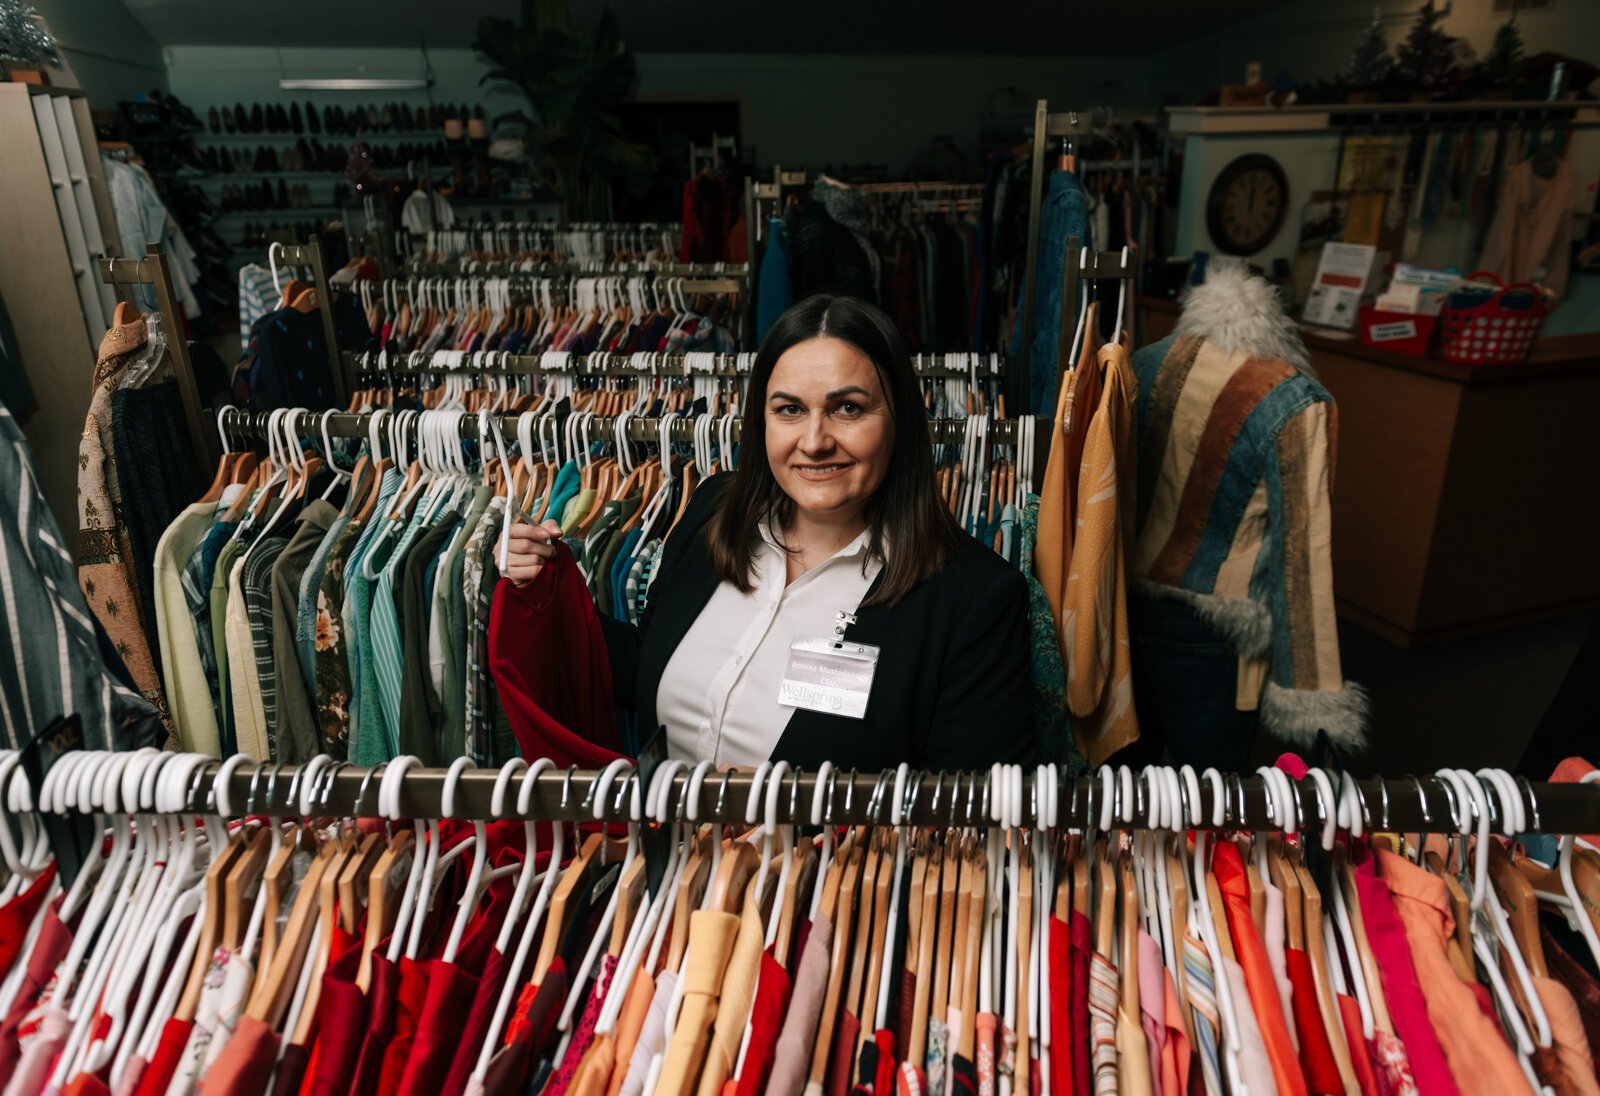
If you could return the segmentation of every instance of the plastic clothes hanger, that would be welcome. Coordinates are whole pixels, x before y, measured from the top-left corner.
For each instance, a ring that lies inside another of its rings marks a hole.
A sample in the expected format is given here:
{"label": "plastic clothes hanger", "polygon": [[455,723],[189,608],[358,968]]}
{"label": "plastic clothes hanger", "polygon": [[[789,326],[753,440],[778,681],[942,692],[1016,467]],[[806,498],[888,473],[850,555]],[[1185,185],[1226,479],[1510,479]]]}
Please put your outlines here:
{"label": "plastic clothes hanger", "polygon": [[[617,916],[621,887],[614,887],[605,911],[593,936],[590,946],[578,968],[557,1025],[563,1036],[554,1057],[558,1070],[571,1044],[573,1015],[584,993],[590,972]],[[631,769],[623,778],[622,794],[627,797],[629,816],[627,849],[619,878],[625,877],[640,853],[640,825],[642,818],[642,802],[637,769]],[[598,821],[604,819],[610,781],[604,773],[616,774],[618,768],[615,760],[605,770],[595,790],[594,818]]]}
{"label": "plastic clothes hanger", "polygon": [[1226,822],[1226,797],[1220,771],[1208,767],[1202,775],[1210,785],[1212,793],[1212,815],[1209,829],[1196,829],[1191,890],[1194,896],[1190,928],[1201,940],[1205,946],[1213,975],[1222,1028],[1220,1035],[1224,1076],[1229,1091],[1245,1092],[1245,1082],[1240,1056],[1243,1050],[1237,1010],[1218,936],[1205,877],[1209,872],[1206,848],[1208,838],[1213,832],[1220,831]]}
{"label": "plastic clothes hanger", "polygon": [[[1120,342],[1124,326],[1127,290],[1130,279],[1126,277],[1119,277],[1117,312],[1114,331],[1110,342],[1116,343]],[[1123,272],[1127,271],[1130,249],[1126,244],[1121,251],[1119,271]]]}
{"label": "plastic clothes hanger", "polygon": [[[553,836],[549,865],[522,931],[478,1059],[472,1075],[480,1081],[484,1078],[490,1061],[499,1045],[499,1034],[503,1030],[522,982],[521,973],[537,936],[555,884],[559,876],[565,842],[565,823],[557,822],[552,826]],[[517,805],[518,813],[526,817],[531,807],[533,790],[539,775],[552,766],[548,759],[537,759],[524,774],[519,789]],[[560,806],[562,815],[567,810],[574,767],[568,770],[563,786]],[[524,862],[531,864],[536,856],[536,838]],[[510,942],[503,926],[499,948]],[[515,919],[507,917],[506,926],[513,924]]]}

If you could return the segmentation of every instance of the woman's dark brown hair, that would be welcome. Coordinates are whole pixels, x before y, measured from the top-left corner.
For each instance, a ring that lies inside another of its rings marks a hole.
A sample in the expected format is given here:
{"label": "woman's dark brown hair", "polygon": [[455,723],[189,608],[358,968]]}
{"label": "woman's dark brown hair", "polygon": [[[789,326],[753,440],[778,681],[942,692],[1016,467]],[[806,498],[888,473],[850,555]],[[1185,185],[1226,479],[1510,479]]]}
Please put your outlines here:
{"label": "woman's dark brown hair", "polygon": [[747,593],[754,589],[751,577],[761,521],[766,520],[774,535],[781,536],[793,518],[794,503],[774,478],[767,457],[765,434],[767,391],[776,363],[791,347],[814,338],[828,336],[848,343],[874,363],[890,412],[894,438],[887,474],[866,507],[871,552],[884,561],[877,588],[864,604],[897,604],[915,585],[943,569],[959,545],[960,530],[937,492],[929,429],[917,380],[904,339],[890,319],[874,305],[849,296],[814,295],[791,307],[776,321],[756,355],[743,418],[738,469],[707,529],[709,554],[717,576]]}

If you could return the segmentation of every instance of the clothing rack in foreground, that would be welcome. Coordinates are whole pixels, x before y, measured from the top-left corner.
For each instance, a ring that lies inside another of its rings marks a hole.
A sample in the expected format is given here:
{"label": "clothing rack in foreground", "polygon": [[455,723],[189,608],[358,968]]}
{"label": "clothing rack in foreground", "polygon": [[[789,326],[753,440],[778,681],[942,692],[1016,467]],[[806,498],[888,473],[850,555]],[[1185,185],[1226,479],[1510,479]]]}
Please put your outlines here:
{"label": "clothing rack in foreground", "polygon": [[[378,792],[388,768],[396,769],[399,817],[443,818],[443,792],[452,779],[448,770],[410,767],[400,760],[368,769],[321,759],[302,765],[253,764],[240,759],[206,763],[188,783],[184,812],[216,810],[215,779],[226,768],[228,804],[246,814],[377,817]],[[811,823],[814,815],[837,824],[888,823],[897,804],[902,821],[915,825],[992,826],[992,771],[957,773],[839,771],[830,767],[825,774],[789,770],[779,777],[776,790],[764,780],[760,800],[773,803],[779,823]],[[630,817],[636,770],[619,762],[607,771],[547,768],[533,776],[526,812],[517,808],[527,765],[515,760],[504,769],[465,769],[454,778],[454,818],[492,819],[495,785],[504,783],[501,818],[623,821]],[[1441,776],[1349,780],[1366,831],[1456,833],[1469,808]],[[1099,827],[1108,803],[1132,820],[1115,822],[1115,829],[1150,829],[1141,774],[1122,779],[1108,767],[1080,777],[1055,772],[1054,821],[1058,828]],[[1600,830],[1600,787],[1573,783],[1533,783],[1518,777],[1516,784],[1532,833],[1585,833]],[[1282,830],[1270,811],[1268,783],[1262,776],[1227,774],[1196,782],[1205,828]],[[757,773],[708,771],[697,783],[690,768],[679,766],[670,777],[667,814],[676,816],[692,795],[698,820],[742,824],[751,816],[749,798]],[[1344,784],[1331,774],[1326,792],[1311,778],[1290,782],[1304,830],[1318,833]],[[1022,822],[1038,824],[1053,766],[1023,770]],[[1504,806],[1491,786],[1489,801],[1496,824]],[[1222,802],[1221,827],[1214,824],[1219,793]]]}
{"label": "clothing rack in foreground", "polygon": [[[164,252],[160,244],[148,244],[146,255],[138,258],[108,258],[96,261],[101,281],[112,286],[149,285],[153,288],[185,416],[190,440],[199,468],[211,467],[217,459],[215,436],[202,422],[200,399],[189,356],[185,320],[177,301]],[[127,300],[126,291],[118,290],[119,299]]]}

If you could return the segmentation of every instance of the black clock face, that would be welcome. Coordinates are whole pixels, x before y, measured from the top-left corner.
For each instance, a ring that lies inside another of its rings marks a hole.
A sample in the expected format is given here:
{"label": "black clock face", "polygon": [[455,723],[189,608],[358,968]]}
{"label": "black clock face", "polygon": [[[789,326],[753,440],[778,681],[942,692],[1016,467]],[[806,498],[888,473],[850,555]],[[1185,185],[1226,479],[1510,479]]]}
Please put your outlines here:
{"label": "black clock face", "polygon": [[1235,160],[1224,169],[1213,184],[1207,201],[1207,226],[1214,243],[1227,254],[1252,255],[1263,249],[1277,234],[1283,223],[1288,203],[1287,179],[1280,165],[1270,157],[1262,154],[1250,154]]}

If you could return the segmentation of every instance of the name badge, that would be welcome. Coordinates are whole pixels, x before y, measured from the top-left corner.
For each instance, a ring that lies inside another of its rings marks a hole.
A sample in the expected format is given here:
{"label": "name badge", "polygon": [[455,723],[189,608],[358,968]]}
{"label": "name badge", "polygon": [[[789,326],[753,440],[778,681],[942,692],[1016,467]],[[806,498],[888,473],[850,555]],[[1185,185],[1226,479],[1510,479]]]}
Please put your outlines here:
{"label": "name badge", "polygon": [[779,688],[779,705],[810,710],[853,719],[864,718],[879,655],[880,648],[829,637],[799,636],[791,644],[790,658]]}

